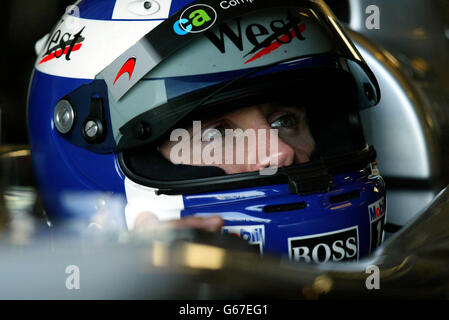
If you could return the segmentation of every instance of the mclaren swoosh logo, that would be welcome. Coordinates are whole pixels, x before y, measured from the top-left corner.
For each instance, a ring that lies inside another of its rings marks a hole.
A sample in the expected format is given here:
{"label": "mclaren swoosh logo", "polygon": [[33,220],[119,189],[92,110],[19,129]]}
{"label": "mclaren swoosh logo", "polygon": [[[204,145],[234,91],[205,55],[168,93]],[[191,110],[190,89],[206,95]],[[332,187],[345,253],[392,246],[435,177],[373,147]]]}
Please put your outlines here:
{"label": "mclaren swoosh logo", "polygon": [[122,67],[118,73],[113,84],[115,85],[115,84],[118,80],[123,74],[128,73],[129,77],[129,79],[130,81],[135,67],[136,59],[135,57],[130,57]]}

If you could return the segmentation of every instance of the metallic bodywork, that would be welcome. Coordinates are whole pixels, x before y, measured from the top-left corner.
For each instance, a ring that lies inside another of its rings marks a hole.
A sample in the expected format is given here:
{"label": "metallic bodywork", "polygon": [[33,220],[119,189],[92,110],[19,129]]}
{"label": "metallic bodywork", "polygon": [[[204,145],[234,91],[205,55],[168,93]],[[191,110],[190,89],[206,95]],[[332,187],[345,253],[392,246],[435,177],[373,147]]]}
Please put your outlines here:
{"label": "metallic bodywork", "polygon": [[[362,55],[378,78],[382,94],[381,101],[378,107],[361,112],[368,142],[376,146],[378,153],[379,168],[387,183],[388,223],[403,226],[431,201],[436,194],[449,183],[449,172],[447,164],[449,153],[447,142],[449,135],[449,57],[449,45],[447,33],[449,11],[443,11],[449,7],[442,1],[385,1],[349,0],[350,15],[347,26],[349,35],[353,39]],[[375,4],[380,10],[380,29],[369,30],[364,24],[368,14],[364,11],[368,6]]]}

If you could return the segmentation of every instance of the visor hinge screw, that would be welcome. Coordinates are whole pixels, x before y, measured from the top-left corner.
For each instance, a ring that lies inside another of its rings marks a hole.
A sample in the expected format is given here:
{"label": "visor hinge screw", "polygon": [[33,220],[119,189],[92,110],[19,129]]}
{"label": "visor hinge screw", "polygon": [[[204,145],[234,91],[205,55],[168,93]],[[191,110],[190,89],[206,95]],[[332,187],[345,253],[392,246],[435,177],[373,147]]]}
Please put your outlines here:
{"label": "visor hinge screw", "polygon": [[105,116],[102,98],[96,97],[92,95],[90,103],[90,108],[89,115],[83,123],[82,128],[82,133],[85,139],[88,143],[93,144],[100,143],[104,141],[106,133],[106,125]]}
{"label": "visor hinge screw", "polygon": [[136,133],[135,136],[138,140],[144,140],[148,138],[151,134],[151,125],[146,122],[141,122],[137,127]]}
{"label": "visor hinge screw", "polygon": [[103,126],[100,120],[96,119],[91,119],[87,121],[86,121],[83,127],[83,134],[86,140],[90,143],[98,142],[101,139],[103,135],[104,129],[103,131]]}

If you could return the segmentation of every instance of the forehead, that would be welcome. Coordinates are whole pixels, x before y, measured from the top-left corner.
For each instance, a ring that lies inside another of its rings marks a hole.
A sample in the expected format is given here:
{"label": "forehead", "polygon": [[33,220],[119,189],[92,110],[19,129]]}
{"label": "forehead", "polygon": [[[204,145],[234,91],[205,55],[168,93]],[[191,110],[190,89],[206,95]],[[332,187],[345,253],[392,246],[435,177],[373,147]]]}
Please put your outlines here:
{"label": "forehead", "polygon": [[277,100],[273,98],[261,97],[254,97],[248,99],[232,101],[221,103],[209,109],[201,110],[193,114],[190,119],[200,120],[217,119],[215,118],[238,116],[240,115],[247,116],[252,113],[260,112],[265,114],[273,111],[289,109],[302,111],[305,109],[293,100]]}

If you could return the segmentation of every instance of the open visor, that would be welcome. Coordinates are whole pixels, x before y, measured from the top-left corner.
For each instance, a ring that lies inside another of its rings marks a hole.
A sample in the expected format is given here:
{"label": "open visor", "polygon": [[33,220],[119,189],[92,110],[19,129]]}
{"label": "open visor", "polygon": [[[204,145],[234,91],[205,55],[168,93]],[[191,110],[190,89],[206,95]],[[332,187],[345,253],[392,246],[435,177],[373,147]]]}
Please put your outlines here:
{"label": "open visor", "polygon": [[[223,109],[223,101],[232,101],[247,97],[257,98],[261,93],[272,92],[293,91],[306,96],[306,86],[323,86],[322,94],[335,83],[342,87],[341,95],[352,94],[351,105],[335,104],[335,108],[363,109],[377,104],[380,98],[379,87],[373,74],[327,8],[316,2],[283,0],[267,1],[258,0],[251,2],[243,2],[233,7],[225,7],[222,1],[210,1],[206,4],[194,4],[179,11],[153,30],[101,72],[90,84],[81,86],[60,101],[63,111],[68,102],[73,109],[76,120],[72,128],[60,133],[72,143],[98,153],[126,150],[155,142],[193,113],[219,106]],[[58,115],[55,110],[55,122]]]}

